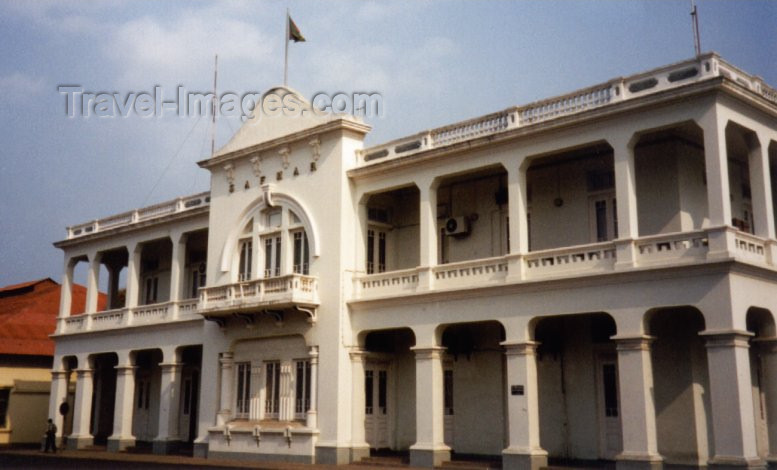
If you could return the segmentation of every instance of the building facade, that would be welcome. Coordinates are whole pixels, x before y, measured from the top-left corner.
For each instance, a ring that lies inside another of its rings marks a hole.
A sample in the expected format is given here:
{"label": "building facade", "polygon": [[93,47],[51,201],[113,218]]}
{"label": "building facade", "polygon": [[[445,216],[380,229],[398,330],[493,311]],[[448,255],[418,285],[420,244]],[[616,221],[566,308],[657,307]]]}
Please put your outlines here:
{"label": "building facade", "polygon": [[[86,315],[71,316],[65,288],[58,323],[50,414],[55,419],[73,370],[76,378],[72,428],[65,430],[68,446],[76,448],[103,441],[111,451],[146,442],[160,454],[189,443],[197,456],[348,464],[368,456],[373,448],[408,451],[411,465],[435,466],[462,455],[500,456],[504,469],[538,469],[550,459],[615,460],[619,468],[659,468],[664,464],[760,469],[777,459],[777,250],[774,177],[777,172],[777,90],[712,54],[367,148],[362,143],[370,128],[354,117],[316,114],[251,118],[215,156],[199,163],[212,174],[209,192],[71,227],[66,239],[55,244],[65,252],[64,286],[71,286],[76,263],[88,264]],[[98,312],[96,298],[100,271],[108,274],[108,310]],[[292,100],[304,108],[308,104],[292,90],[279,87],[266,94]]]}

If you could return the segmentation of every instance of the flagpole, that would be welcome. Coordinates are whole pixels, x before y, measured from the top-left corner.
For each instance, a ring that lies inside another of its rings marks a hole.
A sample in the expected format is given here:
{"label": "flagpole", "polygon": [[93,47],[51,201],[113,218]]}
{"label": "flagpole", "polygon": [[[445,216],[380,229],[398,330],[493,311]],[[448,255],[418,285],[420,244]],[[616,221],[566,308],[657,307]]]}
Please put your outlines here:
{"label": "flagpole", "polygon": [[289,11],[287,7],[287,11],[284,42],[285,46],[284,72],[284,78],[283,83],[284,87],[287,86],[288,59],[288,54],[289,32],[289,24],[290,20]]}
{"label": "flagpole", "polygon": [[699,28],[697,6],[696,8],[695,0],[691,0],[691,9],[692,23],[694,38],[694,45],[697,59],[701,54],[700,35]]}

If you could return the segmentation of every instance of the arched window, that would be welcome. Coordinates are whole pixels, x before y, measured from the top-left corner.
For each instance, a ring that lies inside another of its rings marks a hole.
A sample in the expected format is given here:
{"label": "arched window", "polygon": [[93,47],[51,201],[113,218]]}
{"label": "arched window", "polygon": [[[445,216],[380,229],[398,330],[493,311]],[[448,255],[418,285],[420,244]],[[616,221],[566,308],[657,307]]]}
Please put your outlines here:
{"label": "arched window", "polygon": [[237,260],[237,278],[239,282],[260,278],[270,278],[293,274],[309,274],[310,253],[307,233],[302,221],[295,212],[286,207],[281,206],[261,209],[246,225],[238,239],[236,256]]}

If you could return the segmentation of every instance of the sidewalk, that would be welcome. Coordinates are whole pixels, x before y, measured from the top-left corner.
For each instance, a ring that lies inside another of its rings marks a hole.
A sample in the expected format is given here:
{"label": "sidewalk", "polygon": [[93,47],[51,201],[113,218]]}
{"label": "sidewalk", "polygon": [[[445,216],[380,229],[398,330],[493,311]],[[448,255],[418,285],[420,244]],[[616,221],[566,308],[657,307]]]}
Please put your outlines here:
{"label": "sidewalk", "polygon": [[[55,454],[41,452],[37,450],[23,449],[5,449],[0,451],[0,463],[4,456],[22,458],[28,458],[39,461],[45,460],[47,465],[53,468],[57,466],[56,462],[84,460],[94,461],[95,463],[104,462],[107,469],[111,462],[146,464],[157,464],[193,468],[246,468],[272,470],[298,470],[315,468],[325,470],[343,469],[343,466],[327,465],[313,465],[278,462],[240,461],[233,460],[211,459],[171,455],[138,454],[122,452],[117,453],[95,450],[67,450],[59,451]],[[350,470],[375,470],[374,466],[357,465],[353,464],[346,467]]]}

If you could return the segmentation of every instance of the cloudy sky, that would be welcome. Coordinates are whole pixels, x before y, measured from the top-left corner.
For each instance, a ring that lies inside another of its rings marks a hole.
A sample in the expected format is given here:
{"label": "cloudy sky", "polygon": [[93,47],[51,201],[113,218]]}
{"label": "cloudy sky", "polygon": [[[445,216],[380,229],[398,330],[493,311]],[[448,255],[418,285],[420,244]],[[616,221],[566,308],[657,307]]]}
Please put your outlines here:
{"label": "cloudy sky", "polygon": [[[79,85],[86,91],[126,94],[152,91],[158,84],[166,94],[178,86],[200,92],[212,88],[213,55],[219,53],[219,91],[261,92],[283,81],[284,13],[287,7],[308,42],[291,45],[289,84],[309,97],[319,92],[377,92],[383,96],[384,116],[368,120],[375,127],[367,141],[371,144],[569,91],[693,56],[689,1],[530,1],[496,2],[474,1],[332,2],[292,1],[147,1],[0,1],[0,184],[0,286],[45,277],[62,278],[62,254],[50,244],[64,237],[66,226],[208,189],[208,173],[194,164],[209,153],[207,119],[166,115],[159,117],[68,117],[59,85]],[[718,51],[725,59],[777,87],[777,1],[698,1],[703,49]],[[239,119],[221,119],[216,143],[223,144],[239,128]]]}

